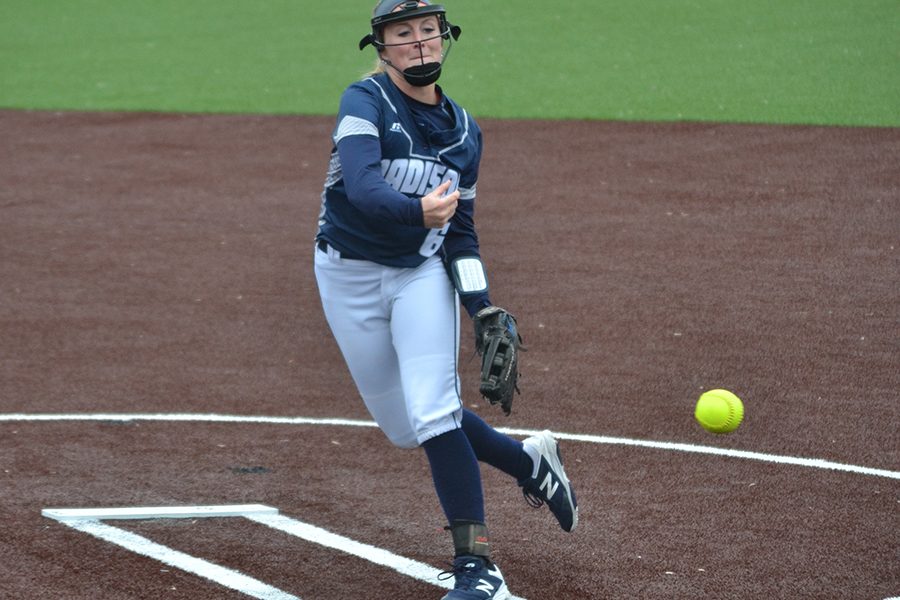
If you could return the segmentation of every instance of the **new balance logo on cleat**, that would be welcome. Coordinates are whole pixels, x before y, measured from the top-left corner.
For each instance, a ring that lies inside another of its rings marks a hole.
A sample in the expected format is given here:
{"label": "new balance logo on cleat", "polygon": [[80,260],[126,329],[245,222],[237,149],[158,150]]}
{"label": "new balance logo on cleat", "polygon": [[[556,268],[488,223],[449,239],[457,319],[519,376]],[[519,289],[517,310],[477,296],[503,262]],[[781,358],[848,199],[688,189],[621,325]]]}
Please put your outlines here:
{"label": "new balance logo on cleat", "polygon": [[544,432],[528,438],[523,442],[525,450],[535,463],[535,473],[530,477],[518,481],[527,502],[536,508],[546,504],[564,531],[570,532],[576,527],[578,520],[578,509],[576,497],[564,470],[558,444],[549,431]]}
{"label": "new balance logo on cleat", "polygon": [[479,585],[476,586],[476,590],[486,593],[490,597],[494,590],[495,586],[489,582],[483,579],[479,579]]}
{"label": "new balance logo on cleat", "polygon": [[453,570],[446,573],[446,575],[452,574],[455,579],[454,589],[442,598],[445,600],[507,600],[511,597],[499,568],[484,557],[476,556],[462,556],[455,559],[453,565]]}
{"label": "new balance logo on cleat", "polygon": [[552,472],[548,472],[546,477],[539,487],[539,490],[543,491],[545,495],[548,500],[552,498],[556,492],[561,483],[558,482],[554,483],[553,476]]}

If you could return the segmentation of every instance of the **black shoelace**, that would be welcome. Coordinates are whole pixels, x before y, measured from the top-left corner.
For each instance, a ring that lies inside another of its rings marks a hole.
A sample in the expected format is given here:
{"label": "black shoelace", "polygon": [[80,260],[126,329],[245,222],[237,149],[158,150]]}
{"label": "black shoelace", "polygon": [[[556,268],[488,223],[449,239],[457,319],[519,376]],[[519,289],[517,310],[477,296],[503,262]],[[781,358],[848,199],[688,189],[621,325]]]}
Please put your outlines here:
{"label": "black shoelace", "polygon": [[522,490],[524,498],[529,505],[534,508],[539,508],[544,505],[544,500],[536,494],[538,493],[532,491],[526,487],[523,486]]}

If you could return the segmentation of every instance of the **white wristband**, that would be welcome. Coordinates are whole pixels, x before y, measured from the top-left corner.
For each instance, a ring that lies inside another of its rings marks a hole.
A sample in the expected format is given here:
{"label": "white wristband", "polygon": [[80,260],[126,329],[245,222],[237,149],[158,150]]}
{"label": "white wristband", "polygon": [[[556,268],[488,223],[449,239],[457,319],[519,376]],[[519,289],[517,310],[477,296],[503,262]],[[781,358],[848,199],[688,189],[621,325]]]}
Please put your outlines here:
{"label": "white wristband", "polygon": [[487,280],[484,268],[480,258],[471,256],[458,258],[453,261],[451,265],[451,270],[453,277],[455,286],[460,293],[474,293],[486,291],[488,288]]}

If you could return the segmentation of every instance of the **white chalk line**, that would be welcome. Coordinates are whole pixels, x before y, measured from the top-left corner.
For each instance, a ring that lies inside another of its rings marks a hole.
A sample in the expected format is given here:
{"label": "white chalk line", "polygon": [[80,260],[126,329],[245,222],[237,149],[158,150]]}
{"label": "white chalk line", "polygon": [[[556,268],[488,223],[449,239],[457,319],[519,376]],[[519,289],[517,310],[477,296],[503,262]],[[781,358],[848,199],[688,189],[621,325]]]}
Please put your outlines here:
{"label": "white chalk line", "polygon": [[[89,414],[35,414],[13,413],[0,415],[0,422],[96,421],[116,421],[121,422],[146,421],[261,424],[309,425],[376,428],[377,424],[371,421],[329,418],[281,417],[180,413],[140,414],[117,414],[111,413]],[[631,446],[670,451],[710,455],[845,472],[900,480],[900,471],[873,468],[829,461],[820,459],[797,457],[673,442],[663,442],[594,435],[554,432],[554,436],[560,439],[588,443]],[[536,434],[538,430],[503,428],[496,429],[509,435],[529,436]]]}
{"label": "white chalk line", "polygon": [[[442,571],[427,564],[397,555],[383,549],[356,541],[315,526],[280,515],[262,514],[247,515],[250,520],[264,524],[270,527],[306,540],[329,547],[391,569],[408,577],[450,590],[454,585],[452,577],[442,579],[438,578]],[[519,597],[510,596],[510,600],[525,600]]]}
{"label": "white chalk line", "polygon": [[[297,597],[239,572],[167,547],[136,534],[101,522],[107,519],[124,520],[129,519],[242,517],[307,541],[351,555],[393,570],[402,575],[448,590],[453,588],[452,577],[440,578],[442,571],[430,565],[401,556],[388,551],[279,514],[277,509],[263,505],[227,505],[223,506],[186,506],[91,508],[49,508],[42,511],[43,516],[54,519],[63,524],[141,555],[155,559],[168,565],[194,574],[259,600],[301,600]],[[511,596],[511,600],[526,600],[520,597]]]}
{"label": "white chalk line", "polygon": [[[672,442],[662,442],[603,436],[561,433],[553,432],[557,439],[600,444],[623,445],[681,452],[712,455],[789,465],[815,468],[896,479],[900,479],[900,472],[834,462],[821,459],[806,458],[739,450]],[[533,435],[529,430],[505,429],[504,432],[511,435]]]}
{"label": "white chalk line", "polygon": [[242,504],[240,505],[176,506],[141,506],[119,507],[85,508],[46,508],[41,511],[43,516],[59,521],[92,519],[97,520],[114,520],[169,519],[190,519],[220,517],[244,517],[255,514],[278,514],[278,509],[269,506],[257,504]]}
{"label": "white chalk line", "polygon": [[300,598],[241,573],[170,548],[128,531],[103,523],[96,519],[57,519],[60,523],[136,553],[156,560],[168,565],[199,576],[259,600],[300,600]]}

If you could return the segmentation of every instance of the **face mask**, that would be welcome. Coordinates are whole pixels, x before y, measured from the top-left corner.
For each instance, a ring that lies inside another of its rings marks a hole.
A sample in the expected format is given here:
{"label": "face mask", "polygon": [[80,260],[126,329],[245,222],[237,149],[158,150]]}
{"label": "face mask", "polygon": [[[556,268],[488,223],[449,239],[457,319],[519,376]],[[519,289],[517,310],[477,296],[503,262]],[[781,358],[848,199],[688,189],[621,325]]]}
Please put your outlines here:
{"label": "face mask", "polygon": [[443,63],[448,56],[452,47],[452,40],[442,52],[441,62],[436,62],[424,63],[408,67],[402,71],[398,69],[388,60],[382,59],[383,63],[401,74],[404,78],[406,82],[415,87],[424,87],[436,82],[440,77]]}

